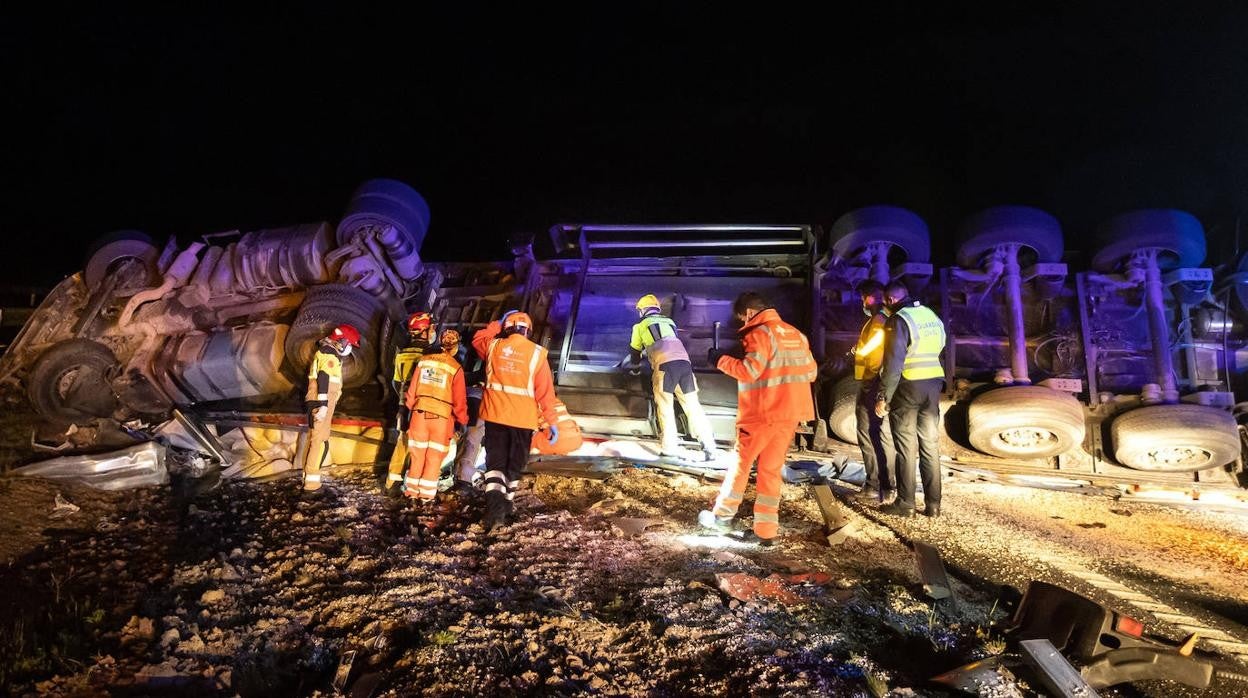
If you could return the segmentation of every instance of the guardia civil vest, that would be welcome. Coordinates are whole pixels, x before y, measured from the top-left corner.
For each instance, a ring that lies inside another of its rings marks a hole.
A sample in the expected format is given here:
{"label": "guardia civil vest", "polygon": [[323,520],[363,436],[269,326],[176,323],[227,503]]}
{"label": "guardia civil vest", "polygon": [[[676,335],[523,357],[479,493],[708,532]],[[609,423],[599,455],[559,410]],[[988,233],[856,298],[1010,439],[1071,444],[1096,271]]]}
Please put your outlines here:
{"label": "guardia civil vest", "polygon": [[945,373],[940,361],[940,355],[946,343],[945,329],[942,321],[931,309],[923,305],[907,305],[896,313],[906,324],[909,331],[910,339],[903,366],[902,377],[907,380],[921,380],[944,377]]}
{"label": "guardia civil vest", "polygon": [[653,314],[645,317],[633,326],[632,339],[629,346],[638,351],[644,351],[650,360],[652,367],[656,368],[669,361],[680,360],[688,361],[689,357],[685,348],[676,333],[676,324],[669,318],[659,314]]}
{"label": "guardia civil vest", "polygon": [[448,354],[440,352],[424,356],[417,362],[412,379],[416,396],[414,409],[447,418],[451,417],[454,397],[453,390],[453,378],[462,368],[456,359]]}

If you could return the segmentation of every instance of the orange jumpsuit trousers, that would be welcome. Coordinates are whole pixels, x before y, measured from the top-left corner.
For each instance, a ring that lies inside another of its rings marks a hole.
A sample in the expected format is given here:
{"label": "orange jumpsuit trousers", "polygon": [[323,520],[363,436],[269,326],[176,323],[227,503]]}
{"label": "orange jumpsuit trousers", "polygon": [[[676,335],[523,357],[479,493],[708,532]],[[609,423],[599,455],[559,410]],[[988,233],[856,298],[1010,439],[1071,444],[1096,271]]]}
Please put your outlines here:
{"label": "orange jumpsuit trousers", "polygon": [[716,517],[734,517],[743,499],[752,466],[757,459],[756,494],[753,531],[760,539],[772,539],[778,535],[778,512],[782,480],[781,472],[787,450],[792,445],[797,423],[779,423],[738,426],[737,433],[738,464],[727,472],[713,510]]}
{"label": "orange jumpsuit trousers", "polygon": [[454,421],[450,418],[415,410],[410,417],[407,443],[410,460],[409,472],[405,480],[405,496],[427,500],[435,500],[441,465],[449,452],[450,443],[454,435]]}

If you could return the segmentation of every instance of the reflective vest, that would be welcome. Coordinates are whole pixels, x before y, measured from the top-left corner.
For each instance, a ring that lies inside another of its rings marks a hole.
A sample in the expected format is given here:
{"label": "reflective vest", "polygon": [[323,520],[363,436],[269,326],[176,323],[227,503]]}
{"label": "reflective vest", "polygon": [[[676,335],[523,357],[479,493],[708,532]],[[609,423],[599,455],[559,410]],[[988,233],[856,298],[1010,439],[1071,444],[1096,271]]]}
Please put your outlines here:
{"label": "reflective vest", "polygon": [[738,379],[738,425],[807,421],[815,417],[810,386],[817,376],[817,365],[810,351],[807,338],[798,329],[782,321],[774,309],[767,309],[756,315],[742,331],[742,341],[746,354],[741,360],[726,356],[720,358],[716,367]]}
{"label": "reflective vest", "polygon": [[[329,392],[334,391],[340,392],[342,388],[342,359],[335,352],[319,348],[314,352],[308,373],[307,399],[323,401],[328,399]],[[328,387],[326,393],[321,393],[318,387],[318,376],[321,372],[328,376]]]}
{"label": "reflective vest", "polygon": [[936,378],[944,378],[945,373],[940,361],[940,355],[946,343],[945,329],[942,320],[929,308],[922,305],[908,305],[899,310],[897,314],[906,323],[909,333],[909,339],[902,371],[902,377],[907,380],[922,380]]}
{"label": "reflective vest", "polygon": [[583,441],[579,426],[571,417],[562,401],[557,401],[555,408],[557,416],[557,428],[559,432],[559,439],[553,446],[548,442],[549,434],[543,431],[547,425],[545,419],[539,419],[539,431],[535,432],[531,444],[531,450],[535,450],[544,455],[567,455],[581,446]]}
{"label": "reflective vest", "polygon": [[484,420],[524,428],[535,428],[538,422],[540,410],[536,400],[535,378],[538,367],[547,360],[547,350],[519,334],[514,334],[504,338],[491,340],[487,350],[485,390],[481,407],[481,415]]}
{"label": "reflective vest", "polygon": [[430,413],[447,418],[451,417],[454,400],[453,385],[454,376],[463,369],[456,359],[445,353],[437,353],[422,357],[418,362],[412,377],[415,396],[414,410]]}
{"label": "reflective vest", "polygon": [[653,368],[674,360],[690,360],[683,344],[677,336],[676,325],[672,319],[657,313],[645,317],[633,326],[631,344],[632,349],[645,352]]}
{"label": "reflective vest", "polygon": [[412,372],[415,365],[424,354],[424,347],[410,346],[396,351],[394,362],[394,372],[392,380],[396,383],[402,384],[407,382],[412,376]]}
{"label": "reflective vest", "polygon": [[875,313],[864,323],[854,354],[854,375],[856,380],[873,379],[878,375],[882,365],[884,346],[884,329],[886,318],[882,313]]}

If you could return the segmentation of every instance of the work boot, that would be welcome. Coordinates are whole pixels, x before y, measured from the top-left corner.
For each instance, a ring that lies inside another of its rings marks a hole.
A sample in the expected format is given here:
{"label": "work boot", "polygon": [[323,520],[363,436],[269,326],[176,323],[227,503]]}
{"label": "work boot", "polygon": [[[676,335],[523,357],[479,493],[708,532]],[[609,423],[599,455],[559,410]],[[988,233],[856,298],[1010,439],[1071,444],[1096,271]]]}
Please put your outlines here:
{"label": "work boot", "polygon": [[940,516],[940,503],[927,503],[922,513],[925,516],[936,518]]}
{"label": "work boot", "polygon": [[895,502],[879,509],[881,513],[892,516],[898,516],[904,518],[914,517],[914,507],[906,505],[900,502]]}
{"label": "work boot", "polygon": [[897,493],[896,489],[886,489],[881,493],[881,497],[880,499],[881,503],[886,505],[894,503],[896,501]]}
{"label": "work boot", "polygon": [[716,516],[711,510],[701,510],[698,515],[698,523],[704,528],[715,531],[722,534],[727,533],[733,530],[731,517],[722,517]]}
{"label": "work boot", "polygon": [[755,545],[763,549],[774,550],[780,547],[778,538],[763,538],[759,536],[753,530],[747,530],[742,533],[739,539],[743,543]]}
{"label": "work boot", "polygon": [[865,504],[876,504],[880,502],[880,497],[874,492],[864,487],[864,488],[852,496],[855,500]]}

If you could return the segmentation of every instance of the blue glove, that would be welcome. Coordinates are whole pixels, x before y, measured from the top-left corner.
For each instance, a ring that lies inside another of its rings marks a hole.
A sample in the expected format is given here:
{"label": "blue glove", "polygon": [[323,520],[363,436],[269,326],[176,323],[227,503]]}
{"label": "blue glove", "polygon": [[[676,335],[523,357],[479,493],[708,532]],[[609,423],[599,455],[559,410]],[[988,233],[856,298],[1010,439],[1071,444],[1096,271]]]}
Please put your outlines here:
{"label": "blue glove", "polygon": [[501,317],[499,321],[500,325],[504,325],[508,316],[519,311],[517,310],[513,309],[505,312]]}
{"label": "blue glove", "polygon": [[548,427],[550,434],[548,442],[552,446],[557,443],[559,437],[559,433],[557,428],[555,425],[551,425]]}

